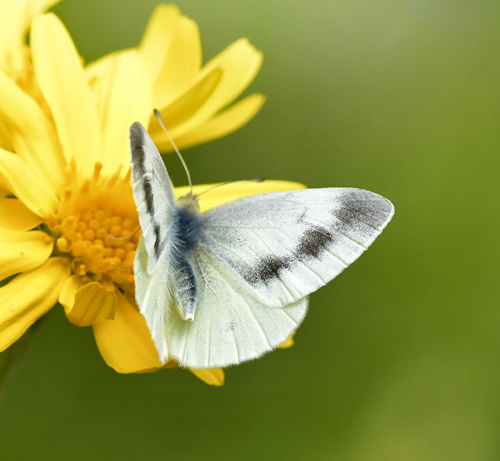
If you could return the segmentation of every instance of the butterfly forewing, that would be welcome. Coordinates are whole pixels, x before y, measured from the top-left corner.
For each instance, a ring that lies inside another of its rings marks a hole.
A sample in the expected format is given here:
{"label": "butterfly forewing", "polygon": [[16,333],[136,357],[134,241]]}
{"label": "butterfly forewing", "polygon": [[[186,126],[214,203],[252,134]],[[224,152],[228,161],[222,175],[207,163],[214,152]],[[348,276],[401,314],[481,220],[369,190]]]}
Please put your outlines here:
{"label": "butterfly forewing", "polygon": [[210,252],[233,272],[242,292],[255,297],[268,306],[283,307],[308,295],[327,283],[358,258],[381,232],[393,215],[393,206],[388,200],[376,194],[364,190],[347,188],[332,188],[328,189],[314,189],[257,195],[230,202],[205,213],[204,230],[199,246],[205,251]]}
{"label": "butterfly forewing", "polygon": [[152,274],[161,254],[169,245],[171,240],[169,235],[173,224],[173,216],[176,206],[171,183],[165,167],[157,148],[144,128],[137,122],[130,127],[130,141],[132,164],[132,183],[134,198],[139,214],[139,219],[146,249],[149,257],[147,264],[148,273]]}

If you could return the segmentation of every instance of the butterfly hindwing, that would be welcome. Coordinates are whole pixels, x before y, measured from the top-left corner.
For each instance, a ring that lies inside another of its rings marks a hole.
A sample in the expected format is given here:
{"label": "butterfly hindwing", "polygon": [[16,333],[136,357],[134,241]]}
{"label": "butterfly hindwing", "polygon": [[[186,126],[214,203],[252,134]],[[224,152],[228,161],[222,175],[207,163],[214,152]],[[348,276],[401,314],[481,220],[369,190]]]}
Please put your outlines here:
{"label": "butterfly hindwing", "polygon": [[200,248],[196,253],[194,265],[200,286],[200,295],[195,318],[192,322],[183,321],[173,310],[169,330],[170,353],[181,365],[193,368],[205,368],[224,367],[257,358],[286,341],[298,327],[306,314],[308,302],[307,297],[281,308],[272,308],[263,304],[255,297],[241,291],[240,282],[236,274],[211,252]]}
{"label": "butterfly hindwing", "polygon": [[170,263],[168,259],[168,254],[164,253],[156,263],[154,272],[150,275],[147,270],[148,256],[144,242],[144,239],[141,235],[139,242],[134,263],[135,285],[135,292],[137,303],[149,329],[161,362],[164,363],[169,359],[169,350],[167,334],[167,324],[170,313],[170,307],[172,302],[169,288],[167,284],[169,277]]}

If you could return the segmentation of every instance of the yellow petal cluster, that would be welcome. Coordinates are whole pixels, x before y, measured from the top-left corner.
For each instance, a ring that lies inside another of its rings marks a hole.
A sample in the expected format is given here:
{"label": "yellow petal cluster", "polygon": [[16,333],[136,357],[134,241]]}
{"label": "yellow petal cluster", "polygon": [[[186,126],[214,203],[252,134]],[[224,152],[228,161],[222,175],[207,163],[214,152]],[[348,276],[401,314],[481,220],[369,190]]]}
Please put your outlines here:
{"label": "yellow petal cluster", "polygon": [[[178,366],[173,360],[161,366],[147,326],[135,303],[132,264],[140,232],[130,184],[128,129],[132,122],[138,121],[149,129],[160,150],[170,150],[169,145],[151,115],[154,108],[159,108],[176,142],[183,147],[214,139],[237,129],[253,117],[263,103],[262,95],[253,95],[229,107],[254,78],[263,58],[245,39],[236,42],[203,67],[199,34],[196,23],[181,15],[175,6],[160,5],[155,12],[139,47],[109,55],[85,68],[66,28],[55,15],[41,13],[56,0],[27,0],[19,3],[0,0],[0,36],[0,280],[5,280],[0,289],[0,351],[10,346],[38,319],[58,302],[63,306],[69,321],[78,326],[92,326],[98,347],[107,364],[120,373],[140,373]],[[237,198],[257,193],[302,188],[299,184],[277,181],[267,181],[262,183],[241,183],[219,188],[201,197],[200,204],[202,211]],[[191,371],[199,378],[211,385],[223,385],[224,375],[221,369]],[[23,40],[31,22],[30,47]],[[195,186],[195,193],[200,193],[212,186]],[[176,195],[185,194],[184,188],[177,188]]]}
{"label": "yellow petal cluster", "polygon": [[[182,15],[175,5],[158,5],[152,16],[140,45],[137,50],[149,69],[152,82],[152,106],[160,111],[163,121],[180,149],[212,140],[233,132],[251,120],[265,102],[265,97],[261,94],[253,94],[229,106],[251,84],[262,64],[263,54],[254,48],[247,39],[240,39],[231,45],[206,64],[202,66],[202,53],[199,29],[194,21]],[[109,84],[109,69],[116,57],[127,52],[119,52],[110,55],[88,66],[86,70],[89,81],[99,95]],[[154,116],[150,112],[149,132],[161,152],[173,151],[172,146]]]}
{"label": "yellow petal cluster", "polygon": [[61,0],[0,0],[0,69],[11,78],[21,85],[26,83],[26,77],[30,66],[29,59],[29,50],[25,43],[25,36],[29,29],[31,21],[36,14],[43,12]]}

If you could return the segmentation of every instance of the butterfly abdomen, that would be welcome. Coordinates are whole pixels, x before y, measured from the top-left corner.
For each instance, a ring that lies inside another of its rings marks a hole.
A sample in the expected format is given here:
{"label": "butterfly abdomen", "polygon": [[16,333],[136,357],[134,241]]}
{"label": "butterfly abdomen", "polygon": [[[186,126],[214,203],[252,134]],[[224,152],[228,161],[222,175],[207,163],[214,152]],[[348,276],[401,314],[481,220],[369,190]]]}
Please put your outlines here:
{"label": "butterfly abdomen", "polygon": [[192,263],[192,252],[200,238],[203,220],[202,216],[198,209],[197,203],[193,197],[189,196],[184,199],[179,199],[178,206],[173,215],[172,236],[171,242],[172,246],[172,272],[171,281],[175,304],[180,315],[183,320],[193,320],[199,296],[199,284]]}

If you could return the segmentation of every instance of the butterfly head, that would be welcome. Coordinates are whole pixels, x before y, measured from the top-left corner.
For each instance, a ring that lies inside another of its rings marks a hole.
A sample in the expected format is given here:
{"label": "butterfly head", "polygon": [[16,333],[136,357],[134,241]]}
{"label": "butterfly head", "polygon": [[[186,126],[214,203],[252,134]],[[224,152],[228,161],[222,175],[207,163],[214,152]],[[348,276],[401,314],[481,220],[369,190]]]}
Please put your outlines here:
{"label": "butterfly head", "polygon": [[190,214],[199,214],[200,212],[200,208],[198,202],[197,196],[194,195],[190,193],[181,197],[177,200],[177,204],[179,208],[183,208],[187,210]]}

